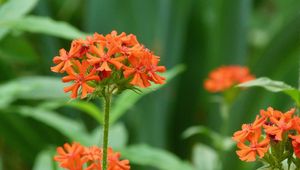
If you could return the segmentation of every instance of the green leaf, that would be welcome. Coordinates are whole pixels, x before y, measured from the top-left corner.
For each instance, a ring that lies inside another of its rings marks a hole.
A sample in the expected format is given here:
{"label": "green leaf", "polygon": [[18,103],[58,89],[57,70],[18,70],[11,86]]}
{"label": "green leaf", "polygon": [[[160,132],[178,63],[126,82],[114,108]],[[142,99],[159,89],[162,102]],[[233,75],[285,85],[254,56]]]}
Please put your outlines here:
{"label": "green leaf", "polygon": [[[113,123],[117,121],[128,109],[132,108],[137,101],[144,96],[161,88],[167,84],[162,85],[154,84],[151,87],[143,89],[140,89],[141,93],[142,94],[138,94],[128,90],[123,92],[114,102],[112,107],[111,114],[110,122]],[[165,74],[162,76],[165,76],[166,80],[169,81],[173,79],[176,76],[181,73],[185,70],[185,67],[183,65],[179,65],[170,70]]]}
{"label": "green leaf", "polygon": [[49,148],[49,150],[45,150],[39,153],[36,158],[35,163],[33,167],[33,170],[51,170],[58,169],[58,167],[56,163],[54,162],[53,157],[55,153],[54,153],[52,149],[51,151]]}
{"label": "green leaf", "polygon": [[[128,141],[128,136],[127,131],[124,124],[122,123],[116,123],[110,127],[109,134],[109,146],[116,149],[125,147]],[[98,145],[102,146],[102,136],[103,132],[101,131],[104,130],[100,127],[97,127],[92,133],[89,139],[90,139],[90,143],[87,144],[90,145]]]}
{"label": "green leaf", "polygon": [[[97,145],[101,144],[102,140],[102,128],[98,127],[92,133],[88,133],[88,132],[82,123],[64,116],[59,115],[59,114],[52,111],[47,110],[43,108],[37,107],[34,108],[26,106],[21,106],[17,108],[17,112],[24,116],[28,116],[49,126],[58,131],[62,134],[67,137],[72,141],[76,141],[86,146]],[[127,131],[124,125],[120,123],[110,126],[110,131],[109,136],[110,146],[116,148],[120,148],[124,147],[127,143],[128,139]]]}
{"label": "green leaf", "polygon": [[25,106],[22,106],[18,107],[17,112],[24,116],[27,116],[39,121],[53,128],[61,133],[70,139],[74,141],[77,141],[84,144],[85,143],[89,143],[89,137],[87,132],[85,128],[82,123],[80,123],[67,117],[62,116],[55,112],[36,107],[36,108]]}
{"label": "green leaf", "polygon": [[216,148],[224,150],[229,150],[234,146],[234,142],[231,139],[231,137],[224,137],[220,134],[204,126],[192,126],[185,130],[182,135],[183,138],[188,138],[192,136],[197,134],[201,134],[205,135],[211,139],[212,141],[212,145]]}
{"label": "green leaf", "polygon": [[[1,23],[10,21],[15,20],[20,18],[32,10],[36,4],[37,4],[38,0],[11,0],[7,2],[3,4],[5,5],[0,6],[0,26],[1,24]],[[8,33],[9,29],[4,27],[0,27],[0,40]]]}
{"label": "green leaf", "polygon": [[211,170],[220,169],[219,166],[221,166],[221,163],[219,159],[218,160],[218,155],[216,151],[211,148],[210,147],[203,144],[196,144],[193,149],[193,164],[196,166],[197,170]]}
{"label": "green leaf", "polygon": [[262,87],[269,91],[274,92],[282,92],[286,94],[292,98],[297,104],[298,105],[300,104],[299,95],[299,91],[291,86],[281,81],[276,81],[266,77],[262,77],[243,83],[239,84],[238,87]]}
{"label": "green leaf", "polygon": [[92,103],[84,101],[80,101],[76,100],[77,101],[74,101],[67,103],[67,106],[69,106],[80,110],[89,115],[96,120],[99,124],[103,124],[103,114],[97,106]]}
{"label": "green leaf", "polygon": [[58,37],[73,40],[71,39],[81,38],[85,38],[88,34],[84,33],[80,31],[76,28],[65,22],[61,21],[56,21],[50,18],[45,17],[33,16],[29,16],[21,18],[20,19],[8,22],[0,23],[0,26],[3,25],[7,27],[12,28],[18,30],[25,31],[33,33],[41,33]]}
{"label": "green leaf", "polygon": [[30,99],[34,100],[49,99],[67,99],[67,95],[63,92],[63,86],[64,86],[60,79],[51,77],[46,77],[37,76],[33,77],[24,77],[13,80],[5,84],[0,85],[0,95],[1,99],[0,104],[0,108],[6,107],[8,105],[12,102],[17,99]]}
{"label": "green leaf", "polygon": [[[17,65],[19,66],[28,65],[32,66],[38,63],[38,55],[34,48],[32,44],[30,44],[29,40],[22,36],[15,37],[9,36],[7,36],[7,37],[3,39],[0,45],[0,58],[2,58],[4,62],[8,63],[11,65]],[[17,48],[11,48],[13,47],[19,47]]]}
{"label": "green leaf", "polygon": [[145,145],[132,145],[121,150],[121,154],[124,158],[129,159],[132,163],[141,165],[150,166],[157,168],[160,170],[194,170],[194,169],[190,164],[186,162],[181,160],[177,157],[171,153],[163,150],[161,149],[153,148],[149,146]]}

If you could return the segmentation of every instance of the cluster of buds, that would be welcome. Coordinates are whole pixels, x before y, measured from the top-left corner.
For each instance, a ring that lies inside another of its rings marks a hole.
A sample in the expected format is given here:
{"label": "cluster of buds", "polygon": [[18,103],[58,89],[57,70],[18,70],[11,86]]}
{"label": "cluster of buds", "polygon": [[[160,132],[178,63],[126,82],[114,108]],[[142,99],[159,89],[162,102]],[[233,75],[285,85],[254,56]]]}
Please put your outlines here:
{"label": "cluster of buds", "polygon": [[251,80],[255,78],[254,76],[250,74],[249,69],[246,67],[236,65],[233,65],[229,66],[223,66],[216,69],[211,72],[210,73],[208,78],[204,83],[204,88],[208,91],[214,93],[218,92],[222,92],[228,89],[229,89],[235,85]]}
{"label": "cluster of buds", "polygon": [[281,168],[283,160],[288,160],[288,164],[291,165],[292,162],[296,167],[300,168],[300,162],[298,158],[300,158],[300,118],[294,114],[296,109],[291,109],[284,113],[283,113],[270,107],[266,110],[261,110],[259,115],[257,115],[255,121],[250,124],[243,124],[242,129],[234,133],[233,138],[237,143],[238,151],[236,152],[240,159],[244,161],[249,162],[255,161],[257,157],[268,164],[273,168]]}
{"label": "cluster of buds", "polygon": [[158,84],[162,84],[165,82],[165,78],[157,74],[159,72],[163,72],[166,70],[164,66],[158,66],[160,58],[152,53],[151,51],[138,42],[135,35],[122,33],[118,35],[116,31],[112,31],[110,34],[104,35],[96,33],[92,36],[88,36],[86,40],[80,39],[74,40],[71,44],[70,50],[61,49],[59,52],[59,56],[55,56],[53,61],[57,66],[51,67],[51,71],[59,73],[68,73],[62,80],[64,82],[75,82],[72,85],[64,88],[64,92],[71,92],[71,98],[77,98],[79,90],[81,98],[85,98],[89,94],[101,95],[105,87],[110,86],[111,91],[118,92],[127,89],[134,89],[135,86],[143,88],[151,85],[150,81]]}
{"label": "cluster of buds", "polygon": [[[102,164],[101,166],[102,158],[102,148],[97,147],[95,146],[89,147],[85,147],[78,143],[75,142],[71,144],[71,145],[67,143],[62,147],[58,147],[57,150],[58,156],[57,154],[54,158],[55,161],[59,162],[60,166],[61,167],[70,170],[102,170]],[[120,153],[116,152],[114,152],[110,147],[108,150],[108,170],[130,170],[129,160],[119,160],[120,158]]]}

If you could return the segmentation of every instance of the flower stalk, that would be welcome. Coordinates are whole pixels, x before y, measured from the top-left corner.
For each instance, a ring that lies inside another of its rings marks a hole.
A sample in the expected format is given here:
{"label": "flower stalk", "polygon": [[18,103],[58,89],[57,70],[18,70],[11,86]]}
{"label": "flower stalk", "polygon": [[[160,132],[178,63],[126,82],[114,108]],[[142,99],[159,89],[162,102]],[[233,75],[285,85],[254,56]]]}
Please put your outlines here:
{"label": "flower stalk", "polygon": [[112,94],[111,93],[109,90],[109,86],[108,85],[106,93],[103,95],[104,103],[104,118],[103,135],[103,147],[102,145],[103,150],[102,157],[103,157],[102,162],[102,170],[107,170],[107,156],[108,142],[109,130],[109,126],[110,122],[109,121],[111,101]]}

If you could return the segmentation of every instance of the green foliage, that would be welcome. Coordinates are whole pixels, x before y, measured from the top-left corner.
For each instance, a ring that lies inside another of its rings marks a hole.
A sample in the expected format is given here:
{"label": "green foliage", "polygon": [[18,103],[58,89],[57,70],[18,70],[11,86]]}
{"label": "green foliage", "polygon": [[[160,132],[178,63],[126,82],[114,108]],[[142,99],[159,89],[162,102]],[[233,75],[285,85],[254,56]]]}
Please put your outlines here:
{"label": "green foliage", "polygon": [[[144,89],[139,89],[140,91],[140,93],[135,93],[131,91],[126,91],[119,95],[117,99],[114,103],[112,107],[110,122],[113,123],[117,121],[122,115],[126,113],[127,110],[134,106],[135,103],[145,95],[155,91],[164,86],[165,85],[159,85],[155,84],[157,85],[152,85],[151,87]],[[182,65],[180,65],[166,72],[166,74],[164,74],[164,77],[166,77],[167,81],[171,81],[174,77],[184,71],[184,66]]]}
{"label": "green foliage", "polygon": [[38,0],[11,0],[7,2],[2,6],[0,6],[0,14],[1,18],[0,19],[0,40],[7,34],[9,30],[3,23],[19,19],[32,10],[36,4],[37,4]]}
{"label": "green foliage", "polygon": [[50,18],[34,16],[28,16],[15,20],[4,22],[1,24],[8,28],[17,30],[21,31],[25,31],[33,33],[40,33],[58,37],[61,38],[70,39],[70,40],[78,38],[85,38],[88,34],[82,32],[67,23],[59,21],[56,21]]}
{"label": "green foliage", "polygon": [[176,170],[194,170],[194,169],[191,165],[186,162],[181,161],[181,160],[172,154],[166,151],[150,147],[146,145],[133,145],[135,146],[130,146],[126,148],[121,150],[123,156],[128,159],[134,163],[142,165],[146,165],[158,168],[160,170],[171,170],[169,169]]}
{"label": "green foliage", "polygon": [[238,87],[247,87],[245,88],[252,87],[262,87],[271,92],[282,92],[286,94],[292,98],[296,103],[299,107],[300,105],[299,91],[291,86],[281,81],[276,81],[266,77],[262,77],[254,80],[249,81],[238,85]]}
{"label": "green foliage", "polygon": [[203,144],[196,144],[193,149],[193,162],[197,170],[212,170],[219,169],[220,165],[219,163],[218,156],[215,150]]}
{"label": "green foliage", "polygon": [[192,126],[185,130],[182,135],[183,138],[188,138],[195,135],[200,134],[204,135],[209,138],[212,142],[212,144],[215,148],[223,150],[230,150],[234,146],[234,142],[231,139],[231,137],[224,137],[220,134],[217,132],[215,132],[208,128],[204,126]]}
{"label": "green foliage", "polygon": [[66,104],[68,105],[66,106],[69,106],[80,110],[94,118],[99,124],[103,124],[103,114],[100,110],[100,108],[90,102],[84,101],[74,101]]}
{"label": "green foliage", "polygon": [[50,149],[48,150],[42,151],[42,152],[38,154],[35,162],[36,162],[33,168],[33,170],[54,170],[58,169],[58,166],[54,162],[53,157],[55,154],[52,149],[51,151]]}
{"label": "green foliage", "polygon": [[[6,107],[14,101],[18,99],[28,99],[32,100],[51,99],[63,99],[67,97],[65,93],[63,91],[63,85],[60,79],[51,77],[41,77],[35,76],[37,77],[24,77],[13,80],[4,84],[0,85],[0,97],[2,97],[2,100],[0,102],[0,108],[2,108]],[[51,89],[51,93],[49,93],[49,86]]]}

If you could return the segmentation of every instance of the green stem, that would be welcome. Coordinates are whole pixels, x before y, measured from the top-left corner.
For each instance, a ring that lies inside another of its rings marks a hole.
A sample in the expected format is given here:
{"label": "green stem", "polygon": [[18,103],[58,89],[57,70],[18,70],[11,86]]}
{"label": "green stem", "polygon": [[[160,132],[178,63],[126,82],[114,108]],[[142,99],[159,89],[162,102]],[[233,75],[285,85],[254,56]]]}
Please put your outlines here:
{"label": "green stem", "polygon": [[[230,104],[226,101],[225,97],[224,97],[220,104],[220,112],[222,120],[221,128],[220,131],[222,138],[221,145],[224,143],[224,139],[228,136],[226,134],[228,130],[229,120],[229,114]],[[223,146],[219,146],[221,147],[217,149],[219,150],[218,151],[219,161],[220,161],[218,166],[220,167],[217,169],[222,169],[224,158],[224,150]]]}
{"label": "green stem", "polygon": [[220,107],[221,117],[222,115],[222,119],[223,123],[222,121],[221,133],[223,137],[226,137],[226,134],[228,130],[229,120],[229,107],[230,107],[228,103],[224,100],[224,102],[223,100]]}
{"label": "green stem", "polygon": [[103,143],[102,150],[103,148],[102,159],[102,170],[107,170],[108,165],[107,164],[108,161],[107,160],[108,141],[109,129],[109,116],[111,101],[111,94],[108,89],[108,91],[104,96],[104,120],[103,137]]}

